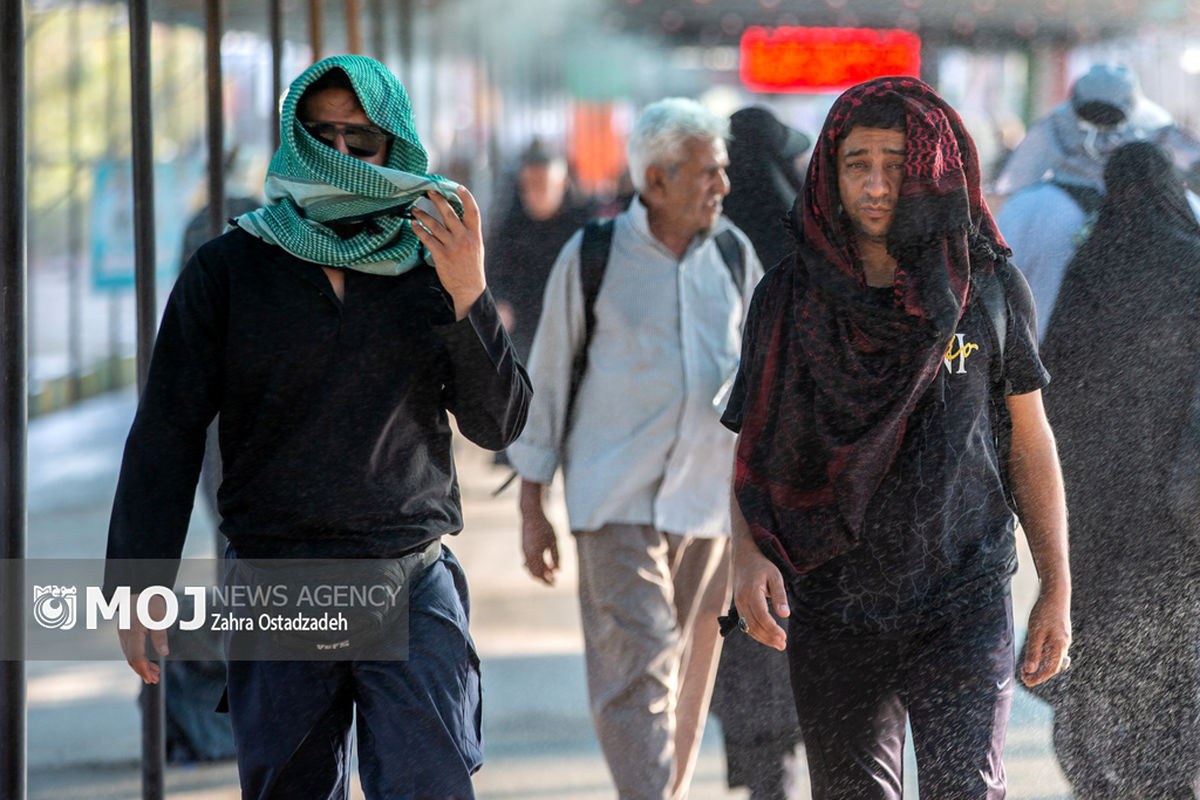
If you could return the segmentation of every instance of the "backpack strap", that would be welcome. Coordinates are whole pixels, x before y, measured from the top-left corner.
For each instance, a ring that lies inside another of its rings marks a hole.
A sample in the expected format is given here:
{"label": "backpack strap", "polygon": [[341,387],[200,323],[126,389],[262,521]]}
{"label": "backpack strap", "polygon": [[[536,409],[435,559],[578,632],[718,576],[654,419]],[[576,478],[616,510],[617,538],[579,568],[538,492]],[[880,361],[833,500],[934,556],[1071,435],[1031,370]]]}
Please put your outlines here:
{"label": "backpack strap", "polygon": [[1053,185],[1065,192],[1073,199],[1086,216],[1093,217],[1097,215],[1104,198],[1102,193],[1098,188],[1075,185],[1052,180]]}
{"label": "backpack strap", "polygon": [[585,226],[582,239],[580,257],[581,261],[580,274],[585,322],[585,333],[581,351],[586,355],[586,351],[594,332],[595,324],[594,306],[605,274],[612,243],[614,228],[614,219],[597,219],[588,222]]}
{"label": "backpack strap", "polygon": [[987,321],[993,354],[989,366],[989,407],[993,438],[1003,488],[1010,507],[1016,507],[1008,472],[1012,422],[1006,399],[1010,387],[1004,373],[1004,361],[1008,316],[1004,278],[998,272],[1011,268],[1005,263],[1001,263],[993,270],[986,273],[971,272],[971,281],[973,290]]}
{"label": "backpack strap", "polygon": [[1073,237],[1075,247],[1078,248],[1089,237],[1097,222],[1100,208],[1103,202],[1103,195],[1100,190],[1090,187],[1078,186],[1053,180],[1052,184],[1070,196],[1084,215],[1084,221]]}
{"label": "backpack strap", "polygon": [[995,356],[991,365],[992,383],[999,384],[1003,379],[1003,369],[1008,317],[1005,290],[1002,280],[996,270],[1003,268],[998,266],[995,270],[986,273],[972,272],[971,282],[989,324]]}
{"label": "backpack strap", "polygon": [[614,223],[613,219],[593,219],[586,224],[583,231],[580,253],[580,278],[582,293],[584,317],[584,332],[583,339],[573,357],[563,434],[560,441],[564,444],[573,424],[574,410],[578,391],[588,367],[588,352],[595,327],[594,307],[606,270],[613,237]]}
{"label": "backpack strap", "polygon": [[739,296],[743,295],[745,279],[745,268],[744,253],[736,236],[732,231],[727,229],[716,236],[715,241],[732,279]]}

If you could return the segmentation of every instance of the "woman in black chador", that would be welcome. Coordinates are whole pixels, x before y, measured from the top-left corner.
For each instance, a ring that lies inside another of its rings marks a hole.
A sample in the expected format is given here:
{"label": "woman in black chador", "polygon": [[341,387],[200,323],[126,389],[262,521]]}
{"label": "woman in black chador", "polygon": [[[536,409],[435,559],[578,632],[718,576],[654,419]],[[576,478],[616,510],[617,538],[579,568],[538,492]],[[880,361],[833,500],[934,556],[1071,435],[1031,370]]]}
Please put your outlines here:
{"label": "woman in black chador", "polygon": [[803,176],[797,161],[811,146],[809,137],[782,122],[769,110],[759,105],[738,110],[730,118],[729,165],[726,171],[732,187],[723,202],[723,213],[751,239],[761,263],[767,268],[792,254],[794,244],[787,216],[803,183]]}
{"label": "woman in black chador", "polygon": [[[750,788],[750,800],[782,800],[793,794],[797,765],[794,755],[801,738],[789,679],[786,654],[765,647],[745,636],[730,636],[724,641],[710,709],[721,720],[726,752],[728,785]],[[732,189],[723,202],[724,214],[747,234],[765,268],[793,253],[794,241],[787,216],[804,181],[795,161],[810,147],[809,137],[783,123],[768,109],[754,105],[735,112],[730,119],[729,165],[727,171]]]}
{"label": "woman in black chador", "polygon": [[1044,394],[1047,414],[1057,436],[1070,513],[1074,665],[1040,692],[1055,708],[1055,749],[1076,796],[1091,798],[1192,798],[1200,755],[1200,455],[1200,229],[1169,156],[1157,145],[1139,141],[1115,151],[1105,170],[1106,197],[1093,232],[1069,265],[1046,337],[1042,358],[1053,379]]}

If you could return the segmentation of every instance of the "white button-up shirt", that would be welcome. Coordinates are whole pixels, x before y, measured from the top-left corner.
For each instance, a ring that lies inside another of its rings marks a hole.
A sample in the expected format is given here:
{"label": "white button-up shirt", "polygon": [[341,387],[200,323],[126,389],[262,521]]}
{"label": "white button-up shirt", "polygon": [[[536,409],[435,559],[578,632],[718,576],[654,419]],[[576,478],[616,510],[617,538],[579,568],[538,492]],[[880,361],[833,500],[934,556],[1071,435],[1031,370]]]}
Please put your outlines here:
{"label": "white button-up shirt", "polygon": [[[763,270],[747,237],[722,216],[711,233],[695,237],[680,260],[652,235],[641,199],[635,197],[628,211],[616,218],[609,260],[594,308],[595,326],[588,354],[588,366],[575,402],[573,426],[561,447],[573,357],[585,334],[580,268],[581,231],[568,240],[554,266],[546,287],[543,311],[527,366],[535,392],[523,436],[507,450],[511,461],[523,479],[548,484],[562,461],[568,515],[572,530],[593,530],[609,523],[649,524],[662,531],[701,537],[728,536],[730,483],[735,436],[718,422],[724,401],[723,387],[737,370],[744,313]],[[736,287],[713,236],[732,228],[743,251],[745,285]]]}

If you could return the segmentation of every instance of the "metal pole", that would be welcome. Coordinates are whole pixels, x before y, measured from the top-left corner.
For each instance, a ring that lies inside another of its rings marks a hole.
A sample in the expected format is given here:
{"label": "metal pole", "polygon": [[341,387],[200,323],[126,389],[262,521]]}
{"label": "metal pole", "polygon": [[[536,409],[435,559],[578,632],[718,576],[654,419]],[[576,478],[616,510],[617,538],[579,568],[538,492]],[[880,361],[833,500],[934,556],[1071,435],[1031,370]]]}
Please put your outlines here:
{"label": "metal pole", "polygon": [[313,63],[320,60],[323,49],[323,0],[309,0],[309,29]]}
{"label": "metal pole", "polygon": [[[106,156],[110,164],[116,164],[118,149],[118,111],[122,98],[119,92],[119,60],[121,56],[119,41],[121,19],[118,13],[114,13],[107,35],[107,78],[106,82],[107,100],[105,111],[105,129],[108,133],[106,145]],[[109,371],[108,390],[116,389],[120,384],[121,349],[120,344],[122,293],[110,291],[108,299],[108,355]],[[93,263],[94,269],[99,267]]]}
{"label": "metal pole", "polygon": [[157,324],[157,307],[155,287],[155,237],[153,169],[153,125],[151,91],[150,31],[147,0],[129,0],[130,29],[131,113],[131,133],[134,209],[135,281],[138,331],[137,338],[138,384],[139,391],[144,387]]}
{"label": "metal pole", "polygon": [[[445,55],[452,59],[463,54],[461,42],[448,40],[447,32],[455,30],[459,24],[463,24],[461,6],[451,7],[435,0],[433,4],[424,9],[425,26],[428,32],[423,38],[425,42],[426,82],[428,131],[441,116],[441,108],[443,104],[442,81],[444,77],[442,61]],[[484,8],[476,7],[474,25],[478,30],[484,25]],[[477,129],[487,124],[486,120],[475,124]],[[473,152],[470,157],[472,163],[478,160]],[[412,75],[413,83],[416,76]]]}
{"label": "metal pole", "polygon": [[283,27],[282,0],[270,0],[269,9],[269,23],[272,54],[271,58],[272,62],[273,100],[271,112],[272,128],[272,151],[277,150],[280,144],[280,106],[283,92],[282,75]]}
{"label": "metal pole", "polygon": [[371,0],[371,4],[372,42],[373,57],[380,62],[386,62],[387,58],[385,33],[386,29],[386,13],[384,0]]}
{"label": "metal pole", "polygon": [[81,169],[78,143],[79,107],[82,66],[80,32],[81,0],[74,0],[69,22],[70,62],[68,71],[66,151],[71,177],[67,200],[68,290],[67,306],[68,362],[70,394],[69,402],[80,400],[82,393],[82,374],[84,370],[82,311],[82,223],[79,192]]}
{"label": "metal pole", "polygon": [[[32,371],[26,373],[26,381],[41,377],[36,365],[39,349],[38,289],[36,275],[39,258],[38,246],[39,234],[38,215],[25,215],[24,232],[26,268],[24,336],[27,367],[30,354],[35,363]],[[24,209],[30,207],[32,194],[30,187],[38,186],[42,175],[42,162],[45,157],[33,143],[38,142],[41,129],[37,124],[37,115],[27,114],[23,137],[24,165],[23,181],[25,186]],[[36,64],[45,37],[39,34],[39,22],[44,31],[44,12],[38,12],[29,17],[25,32],[24,50],[25,64]],[[38,74],[27,75],[27,86],[23,85],[23,96],[40,96]],[[46,315],[52,320],[54,315]],[[39,409],[35,405],[34,414]]]}
{"label": "metal pole", "polygon": [[220,0],[205,0],[206,38],[208,182],[209,237],[214,238],[220,235],[225,225],[224,152],[223,87],[221,55],[222,21]]}
{"label": "metal pole", "polygon": [[360,5],[358,0],[345,0],[345,17],[348,41],[348,52],[361,55],[362,49],[362,44],[360,24]]}
{"label": "metal pole", "polygon": [[413,51],[415,38],[413,30],[414,18],[414,0],[399,0],[399,38],[401,65],[400,79],[410,93],[410,100],[414,88],[413,75],[414,55]]}
{"label": "metal pole", "polygon": [[24,21],[22,0],[0,0],[0,82],[9,92],[9,112],[0,116],[0,211],[0,326],[3,333],[3,379],[0,391],[0,515],[3,526],[0,555],[6,568],[0,569],[0,618],[3,630],[16,635],[6,648],[11,659],[0,662],[0,796],[20,800],[26,798],[26,707],[23,630],[26,604],[23,568],[26,546],[26,444],[27,404],[26,277],[24,141]]}
{"label": "metal pole", "polygon": [[[134,206],[135,281],[136,287],[138,392],[145,386],[157,323],[157,308],[155,288],[155,254],[151,72],[148,0],[129,0],[131,96],[131,129]],[[165,795],[164,767],[165,761],[165,698],[162,682],[146,687],[142,712],[142,791],[144,800],[162,800]]]}
{"label": "metal pole", "polygon": [[[207,188],[208,200],[208,238],[214,238],[222,234],[225,224],[225,171],[222,67],[220,46],[223,30],[221,0],[205,0],[206,32],[207,118],[208,160]],[[218,528],[213,532],[214,542],[214,552],[219,554],[224,552],[223,536]],[[223,568],[218,564],[216,577],[219,581]]]}

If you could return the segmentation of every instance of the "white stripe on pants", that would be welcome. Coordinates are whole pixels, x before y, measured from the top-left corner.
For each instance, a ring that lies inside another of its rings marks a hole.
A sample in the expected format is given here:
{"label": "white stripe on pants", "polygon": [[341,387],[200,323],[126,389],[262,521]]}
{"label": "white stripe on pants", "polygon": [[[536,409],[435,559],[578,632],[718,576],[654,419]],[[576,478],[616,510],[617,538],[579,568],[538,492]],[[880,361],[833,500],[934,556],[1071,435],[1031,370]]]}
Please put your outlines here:
{"label": "white stripe on pants", "polygon": [[594,531],[576,533],[579,568],[579,591],[591,712],[597,735],[621,800],[679,800],[686,797],[707,713],[719,652],[718,615],[724,612],[729,590],[728,538],[697,538],[664,533],[645,525],[611,524]]}

